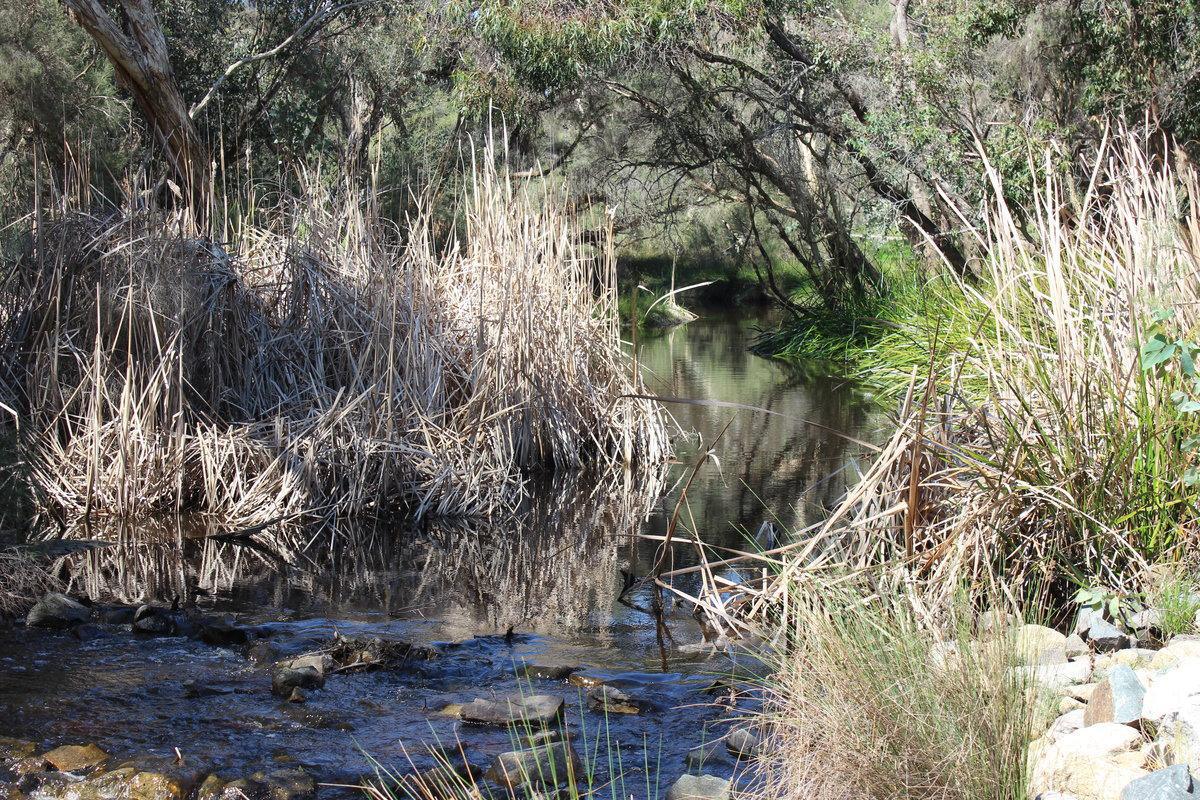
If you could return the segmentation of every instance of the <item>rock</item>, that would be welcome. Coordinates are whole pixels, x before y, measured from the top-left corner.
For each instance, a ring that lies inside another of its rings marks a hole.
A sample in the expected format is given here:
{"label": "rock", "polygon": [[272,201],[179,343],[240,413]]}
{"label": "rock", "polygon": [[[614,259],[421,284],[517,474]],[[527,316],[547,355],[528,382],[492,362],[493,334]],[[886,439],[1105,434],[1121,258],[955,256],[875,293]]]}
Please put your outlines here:
{"label": "rock", "polygon": [[1139,634],[1148,634],[1160,632],[1162,628],[1162,611],[1156,608],[1147,608],[1130,615],[1127,621],[1127,628]]}
{"label": "rock", "polygon": [[1113,624],[1101,618],[1092,619],[1087,631],[1088,640],[1097,652],[1111,652],[1132,646],[1131,637]]}
{"label": "rock", "polygon": [[1019,666],[1015,668],[1017,674],[1039,685],[1049,689],[1062,690],[1072,685],[1086,682],[1092,678],[1092,668],[1088,659],[1079,659],[1070,662],[1030,666]]}
{"label": "rock", "polygon": [[233,647],[247,644],[250,638],[248,633],[245,629],[236,627],[227,621],[215,621],[202,625],[199,630],[198,637],[201,641],[212,646],[225,647]]}
{"label": "rock", "polygon": [[295,703],[304,703],[307,699],[303,691],[298,686],[293,688],[291,694],[287,697],[288,702]]}
{"label": "rock", "polygon": [[941,673],[959,669],[962,663],[961,655],[956,640],[934,642],[930,648],[927,657],[928,666],[934,673]]}
{"label": "rock", "polygon": [[[132,770],[134,774],[125,782],[129,792],[129,800],[183,800],[199,782],[204,774],[204,770],[176,762],[174,758],[165,757],[144,756],[120,764],[118,770]],[[96,778],[97,781],[111,773],[107,773]]]}
{"label": "rock", "polygon": [[1177,765],[1158,770],[1130,782],[1121,793],[1121,800],[1190,800],[1194,798],[1192,777],[1187,765]]}
{"label": "rock", "polygon": [[1082,656],[1089,656],[1090,650],[1087,644],[1078,633],[1073,633],[1066,638],[1064,645],[1066,654],[1069,660]]}
{"label": "rock", "polygon": [[1172,755],[1173,763],[1187,763],[1195,774],[1200,772],[1200,698],[1193,697],[1160,721],[1157,732],[1158,739]]}
{"label": "rock", "polygon": [[319,689],[323,687],[325,682],[324,674],[312,666],[304,666],[297,668],[286,666],[276,666],[272,674],[272,693],[280,697],[289,698],[295,689]]}
{"label": "rock", "polygon": [[36,753],[37,747],[34,742],[26,740],[8,737],[0,737],[0,765],[6,765],[32,756]]}
{"label": "rock", "polygon": [[606,685],[601,685],[589,689],[587,693],[588,706],[593,710],[605,713],[632,714],[637,714],[641,711],[635,700],[629,695],[614,687]]}
{"label": "rock", "polygon": [[265,641],[259,641],[249,647],[246,652],[246,657],[256,664],[264,664],[274,662],[278,655],[278,650],[271,642]]}
{"label": "rock", "polygon": [[700,770],[706,765],[729,763],[724,749],[715,742],[709,742],[689,750],[684,759],[686,767],[691,770]]}
{"label": "rock", "polygon": [[1053,746],[1064,752],[1073,752],[1096,757],[1109,757],[1138,748],[1144,739],[1136,729],[1129,726],[1110,722],[1105,722],[1083,727],[1060,738]]}
{"label": "rock", "polygon": [[1068,794],[1080,800],[1120,800],[1120,791],[1132,781],[1147,774],[1144,770],[1119,765],[1100,757],[1091,756],[1077,752],[1056,752],[1040,759],[1030,780],[1031,794],[1038,797],[1051,792]]}
{"label": "rock", "polygon": [[1083,708],[1085,704],[1081,701],[1071,696],[1064,696],[1059,699],[1058,711],[1060,715],[1069,713],[1077,709]]}
{"label": "rock", "polygon": [[667,800],[728,800],[731,796],[731,785],[729,780],[711,775],[683,775],[668,789]]}
{"label": "rock", "polygon": [[1147,667],[1159,651],[1137,647],[1132,647],[1111,653],[1108,657],[1113,665],[1125,665],[1135,669]]}
{"label": "rock", "polygon": [[517,696],[494,701],[478,698],[462,706],[460,714],[462,720],[469,723],[499,725],[524,724],[546,726],[558,719],[562,713],[563,701],[561,697],[550,695],[534,695],[530,696]]}
{"label": "rock", "polygon": [[107,761],[109,755],[92,742],[84,745],[65,745],[54,749],[42,755],[40,760],[54,770],[61,772],[77,772],[97,766]]}
{"label": "rock", "polygon": [[209,774],[202,782],[196,792],[196,800],[218,800],[226,786],[226,782],[216,774]]}
{"label": "rock", "polygon": [[316,784],[314,779],[302,769],[296,768],[278,770],[267,773],[257,772],[251,776],[252,780],[264,786],[266,790],[267,796],[270,800],[310,800],[316,796]]}
{"label": "rock", "polygon": [[1070,696],[1086,704],[1090,699],[1098,684],[1094,683],[1085,683],[1083,684],[1075,685],[1068,687],[1067,692]]}
{"label": "rock", "polygon": [[1188,700],[1200,694],[1200,659],[1188,659],[1165,672],[1157,675],[1146,692],[1143,702],[1142,715],[1144,719],[1154,722],[1158,722],[1182,708]]}
{"label": "rock", "polygon": [[60,592],[48,592],[31,608],[26,617],[26,626],[31,627],[38,627],[54,629],[66,629],[87,622],[91,616],[91,610],[78,601]]}
{"label": "rock", "polygon": [[105,605],[98,609],[98,617],[101,622],[111,625],[130,625],[133,623],[137,608],[132,606],[112,605]]}
{"label": "rock", "polygon": [[184,631],[178,618],[168,610],[150,605],[143,605],[136,610],[132,626],[133,632],[148,636],[176,636],[183,635]]}
{"label": "rock", "polygon": [[1081,637],[1086,637],[1089,629],[1094,621],[1099,620],[1103,620],[1104,616],[1102,611],[1092,607],[1084,606],[1079,609],[1072,627],[1072,632]]}
{"label": "rock", "polygon": [[991,608],[981,613],[977,620],[976,628],[979,635],[986,638],[1015,626],[1018,621],[1017,617],[1009,611],[999,608]]}
{"label": "rock", "polygon": [[725,738],[725,745],[730,754],[740,758],[753,758],[757,756],[760,748],[760,742],[759,738],[744,728],[732,730]]}
{"label": "rock", "polygon": [[1108,723],[1131,724],[1141,719],[1146,690],[1132,669],[1124,664],[1113,668],[1107,678],[1098,684],[1087,704],[1084,716],[1084,726],[1090,726],[1100,723]]}
{"label": "rock", "polygon": [[181,686],[183,695],[186,699],[194,699],[232,694],[234,690],[227,686],[223,686],[209,683],[193,679],[184,680]]}
{"label": "rock", "polygon": [[1048,741],[1054,742],[1082,728],[1084,713],[1082,709],[1077,709],[1060,716],[1053,721],[1045,736]]}
{"label": "rock", "polygon": [[552,743],[527,749],[510,751],[498,754],[485,775],[487,779],[511,789],[521,786],[550,787],[575,780],[580,774],[577,758],[567,743]]}
{"label": "rock", "polygon": [[1061,664],[1067,662],[1066,649],[1066,636],[1051,628],[1033,624],[1026,624],[1017,629],[1015,643],[1017,652],[1022,663],[1029,665]]}
{"label": "rock", "polygon": [[603,677],[585,672],[575,672],[569,675],[568,681],[571,685],[582,688],[590,688],[603,684],[605,680]]}
{"label": "rock", "polygon": [[560,681],[567,680],[572,673],[578,670],[577,666],[558,663],[535,661],[524,664],[523,671],[525,677],[531,680],[543,680]]}

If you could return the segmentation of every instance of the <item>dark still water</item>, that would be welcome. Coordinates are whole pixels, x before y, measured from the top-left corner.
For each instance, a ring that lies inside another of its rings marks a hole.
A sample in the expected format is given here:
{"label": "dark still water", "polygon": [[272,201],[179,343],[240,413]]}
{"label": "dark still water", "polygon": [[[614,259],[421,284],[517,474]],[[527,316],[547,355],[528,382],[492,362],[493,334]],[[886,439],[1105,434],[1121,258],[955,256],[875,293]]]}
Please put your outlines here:
{"label": "dark still water", "polygon": [[[520,692],[554,695],[566,699],[566,724],[598,788],[622,773],[621,797],[659,796],[685,770],[688,750],[727,734],[756,703],[755,692],[705,692],[717,676],[762,671],[752,659],[708,647],[690,608],[667,597],[659,625],[647,580],[658,543],[637,538],[636,533],[662,534],[699,454],[725,429],[688,492],[679,523],[715,548],[742,548],[764,520],[774,519],[780,532],[814,522],[841,490],[844,470],[858,457],[855,447],[829,429],[862,436],[868,413],[844,381],[813,377],[748,353],[757,320],[715,315],[640,343],[638,356],[652,391],[664,395],[765,407],[776,415],[725,407],[670,404],[670,412],[682,430],[677,463],[655,476],[577,477],[539,493],[513,518],[489,524],[429,523],[418,530],[348,526],[332,534],[288,530],[253,539],[224,539],[179,522],[81,534],[108,544],[64,557],[60,569],[72,592],[102,603],[172,603],[192,615],[225,616],[259,645],[250,659],[246,645],[213,646],[189,637],[140,637],[118,624],[92,626],[85,637],[16,627],[0,629],[0,735],[34,739],[43,746],[94,741],[114,756],[182,755],[228,778],[281,765],[301,765],[327,784],[352,783],[371,770],[366,754],[401,773],[433,765],[426,746],[462,741],[470,759],[483,765],[513,744],[510,731],[466,724],[456,717],[456,704]],[[336,673],[298,704],[271,695],[271,662],[324,648],[337,633],[429,645],[434,656],[375,671]],[[608,714],[590,708],[579,684],[601,680],[631,696],[639,714]],[[526,662],[577,668],[583,678],[518,678],[519,667]],[[739,769],[721,746],[700,771],[729,777]],[[678,548],[676,567],[694,558],[690,549]],[[680,589],[695,593],[694,575],[680,578]]]}

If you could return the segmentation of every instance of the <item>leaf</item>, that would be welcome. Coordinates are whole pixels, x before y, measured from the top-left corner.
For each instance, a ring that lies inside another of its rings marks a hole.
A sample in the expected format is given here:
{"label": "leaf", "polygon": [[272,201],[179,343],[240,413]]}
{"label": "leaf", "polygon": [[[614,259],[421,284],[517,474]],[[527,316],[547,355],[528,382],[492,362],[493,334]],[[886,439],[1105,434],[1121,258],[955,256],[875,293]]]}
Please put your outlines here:
{"label": "leaf", "polygon": [[1190,345],[1186,345],[1181,348],[1180,360],[1181,362],[1181,368],[1184,374],[1189,377],[1194,377],[1195,373],[1195,366]]}
{"label": "leaf", "polygon": [[1151,315],[1156,322],[1161,323],[1168,321],[1174,317],[1174,310],[1163,308],[1157,308],[1152,310]]}
{"label": "leaf", "polygon": [[1187,400],[1177,404],[1176,409],[1181,413],[1194,413],[1200,410],[1200,401],[1194,400]]}
{"label": "leaf", "polygon": [[1155,334],[1143,347],[1141,352],[1142,370],[1150,370],[1170,359],[1175,353],[1177,346],[1174,342],[1169,341],[1161,334]]}
{"label": "leaf", "polygon": [[1184,484],[1189,487],[1193,487],[1200,484],[1200,470],[1195,467],[1190,467],[1185,472],[1183,478]]}

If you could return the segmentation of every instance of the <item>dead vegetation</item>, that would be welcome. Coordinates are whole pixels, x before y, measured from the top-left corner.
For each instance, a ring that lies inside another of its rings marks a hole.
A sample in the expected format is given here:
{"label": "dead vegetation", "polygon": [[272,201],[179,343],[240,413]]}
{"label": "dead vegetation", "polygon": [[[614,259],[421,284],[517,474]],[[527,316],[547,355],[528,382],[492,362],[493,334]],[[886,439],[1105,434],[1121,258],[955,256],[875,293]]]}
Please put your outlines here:
{"label": "dead vegetation", "polygon": [[641,388],[619,347],[613,254],[584,252],[574,221],[552,192],[535,199],[511,184],[489,151],[480,158],[474,184],[462,199],[464,221],[458,233],[438,237],[430,214],[413,219],[402,237],[373,215],[371,198],[327,192],[314,180],[312,192],[226,226],[236,232],[230,249],[179,234],[171,219],[156,214],[70,215],[43,221],[0,295],[0,386],[15,417],[39,505],[64,518],[198,511],[239,527],[304,516],[409,511],[415,514],[485,516],[512,506],[531,472],[658,462],[669,452],[663,418],[649,401],[623,398]]}

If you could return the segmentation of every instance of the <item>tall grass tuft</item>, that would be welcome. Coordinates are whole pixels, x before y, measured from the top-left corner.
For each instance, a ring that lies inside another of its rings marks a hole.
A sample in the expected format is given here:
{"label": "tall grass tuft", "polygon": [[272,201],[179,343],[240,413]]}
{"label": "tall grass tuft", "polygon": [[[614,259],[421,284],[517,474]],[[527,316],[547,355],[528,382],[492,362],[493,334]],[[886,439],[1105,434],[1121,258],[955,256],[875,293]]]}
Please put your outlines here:
{"label": "tall grass tuft", "polygon": [[765,783],[760,796],[792,800],[1020,800],[1025,797],[1025,753],[1034,697],[1015,675],[1011,642],[1004,637],[971,641],[971,627],[949,627],[949,637],[935,644],[903,590],[886,594],[861,594],[859,583],[853,582],[792,591],[786,633],[787,646],[768,685],[764,725],[769,732],[759,767]]}
{"label": "tall grass tuft", "polygon": [[13,409],[39,501],[64,516],[200,511],[246,527],[300,515],[408,510],[417,514],[487,515],[514,504],[531,472],[661,461],[669,449],[662,417],[650,402],[622,397],[641,389],[619,347],[613,253],[586,251],[565,201],[553,192],[534,198],[513,185],[490,149],[479,159],[472,184],[461,199],[462,225],[451,232],[426,212],[397,232],[375,214],[375,198],[344,190],[333,196],[314,177],[311,191],[223,225],[236,233],[229,247],[189,237],[165,214],[129,211],[104,215],[75,213],[39,221],[27,251],[13,266],[0,294],[0,386]]}

